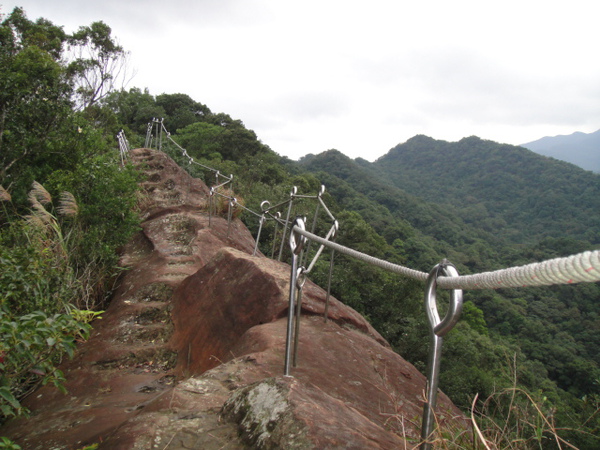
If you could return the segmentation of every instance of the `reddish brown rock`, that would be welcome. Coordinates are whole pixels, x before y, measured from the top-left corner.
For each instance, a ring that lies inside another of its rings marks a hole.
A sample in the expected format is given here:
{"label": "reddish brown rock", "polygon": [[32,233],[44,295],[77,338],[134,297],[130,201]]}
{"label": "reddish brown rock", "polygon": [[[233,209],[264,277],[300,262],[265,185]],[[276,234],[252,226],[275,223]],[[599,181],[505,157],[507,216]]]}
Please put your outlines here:
{"label": "reddish brown rock", "polygon": [[[68,380],[66,396],[49,387],[41,388],[26,400],[33,417],[6,423],[0,431],[28,449],[74,449],[95,443],[106,449],[181,449],[300,448],[413,448],[418,442],[425,378],[411,365],[392,351],[382,337],[354,310],[331,298],[327,323],[323,318],[325,291],[309,281],[304,286],[297,367],[292,370],[293,378],[283,376],[290,266],[261,256],[252,256],[254,240],[244,225],[237,219],[229,223],[222,217],[208,218],[206,209],[208,189],[202,182],[191,178],[163,153],[145,149],[132,151],[134,161],[146,174],[142,231],[125,247],[122,262],[129,266],[102,320],[96,322],[91,339],[81,345],[75,358],[61,366]],[[461,414],[442,393],[438,420],[463,426]]]}
{"label": "reddish brown rock", "polygon": [[[178,373],[190,375],[201,373],[233,357],[232,351],[246,331],[255,326],[272,322],[287,315],[289,288],[290,269],[288,265],[262,257],[255,257],[230,248],[223,248],[200,270],[182,282],[173,297],[173,321],[176,329],[171,343],[179,352]],[[387,345],[384,339],[356,312],[331,297],[328,317],[337,322],[346,324],[367,333],[382,345]],[[308,281],[303,288],[302,302],[304,313],[323,315],[325,291]]]}

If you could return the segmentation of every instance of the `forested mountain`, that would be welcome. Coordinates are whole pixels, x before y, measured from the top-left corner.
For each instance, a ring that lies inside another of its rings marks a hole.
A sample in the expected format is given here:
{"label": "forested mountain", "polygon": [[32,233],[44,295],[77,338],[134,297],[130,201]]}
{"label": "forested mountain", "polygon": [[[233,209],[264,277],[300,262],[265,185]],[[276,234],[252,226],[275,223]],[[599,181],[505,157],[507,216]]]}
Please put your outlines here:
{"label": "forested mountain", "polygon": [[544,157],[520,147],[499,144],[471,137],[452,143],[432,139],[425,136],[417,136],[398,146],[372,164],[395,186],[429,201],[450,207],[468,223],[515,243],[530,243],[546,237],[557,238],[571,238],[588,241],[593,244],[600,243],[600,176],[585,171],[570,164]]}
{"label": "forested mountain", "polygon": [[592,133],[575,132],[570,135],[549,136],[527,143],[521,145],[540,154],[575,164],[584,169],[600,173],[600,130]]}
{"label": "forested mountain", "polygon": [[[409,266],[426,271],[436,262],[446,257],[458,265],[460,273],[475,273],[523,264],[598,248],[600,227],[599,176],[565,163],[541,156],[523,148],[500,144],[471,137],[453,144],[418,135],[373,163],[361,159],[353,160],[334,150],[303,158],[299,163],[329,185],[332,196],[344,207],[359,212],[403,257]],[[510,343],[528,358],[519,369],[522,379],[533,380],[542,373],[564,390],[580,398],[598,390],[600,355],[600,285],[596,284],[490,291],[467,291],[464,296],[483,311],[483,328],[498,342]],[[462,382],[483,387],[485,377]],[[549,384],[534,382],[535,387],[548,394]],[[499,352],[483,346],[475,354]],[[468,326],[477,330],[477,322],[473,319]],[[442,384],[453,383],[455,389],[462,389],[446,378]],[[470,374],[477,373],[477,368],[469,367]],[[399,348],[407,348],[400,337]],[[461,358],[459,350],[453,357]]]}

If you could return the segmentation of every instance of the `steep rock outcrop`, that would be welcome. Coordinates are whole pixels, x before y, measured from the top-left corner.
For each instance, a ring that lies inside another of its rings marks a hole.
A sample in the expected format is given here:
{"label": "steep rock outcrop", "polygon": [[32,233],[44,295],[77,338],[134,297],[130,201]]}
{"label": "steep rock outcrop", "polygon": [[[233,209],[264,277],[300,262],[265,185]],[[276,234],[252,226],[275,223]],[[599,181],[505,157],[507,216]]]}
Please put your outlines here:
{"label": "steep rock outcrop", "polygon": [[[47,386],[40,389],[25,401],[33,417],[8,422],[0,431],[28,449],[73,449],[95,443],[107,449],[149,448],[174,449],[248,448],[382,448],[413,447],[418,441],[425,378],[410,364],[393,352],[383,338],[355,311],[332,298],[326,323],[323,316],[325,292],[309,281],[304,285],[298,359],[292,378],[282,376],[286,332],[290,266],[259,255],[253,256],[254,240],[241,221],[212,217],[210,227],[206,209],[208,189],[201,180],[193,179],[163,153],[147,149],[133,150],[133,162],[145,173],[142,230],[123,251],[122,263],[129,266],[102,320],[96,321],[91,339],[81,344],[74,360],[63,363],[68,392],[66,396]],[[454,421],[461,427],[461,414],[442,393],[438,421]]]}

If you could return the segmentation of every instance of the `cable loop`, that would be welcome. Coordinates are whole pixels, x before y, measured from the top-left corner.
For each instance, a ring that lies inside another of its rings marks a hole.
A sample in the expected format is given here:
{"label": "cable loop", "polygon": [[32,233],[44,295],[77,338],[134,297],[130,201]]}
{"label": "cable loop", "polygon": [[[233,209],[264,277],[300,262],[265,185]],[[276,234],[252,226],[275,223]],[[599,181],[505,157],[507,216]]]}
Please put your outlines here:
{"label": "cable loop", "polygon": [[296,227],[302,230],[305,230],[305,218],[301,217],[297,217],[292,225],[292,229],[290,233],[289,240],[290,247],[292,251],[295,255],[299,255],[307,242],[307,238],[299,233],[295,229]]}
{"label": "cable loop", "polygon": [[339,230],[339,224],[337,220],[334,220],[329,239],[332,241],[336,238]]}
{"label": "cable loop", "polygon": [[438,277],[442,274],[448,277],[458,277],[459,275],[454,265],[444,259],[440,264],[436,265],[429,274],[426,284],[425,299],[425,305],[430,326],[432,333],[440,337],[445,336],[455,325],[458,321],[462,312],[463,296],[462,290],[456,289],[452,290],[449,308],[443,320],[441,320],[438,312],[437,305],[436,290]]}
{"label": "cable loop", "polygon": [[260,207],[263,214],[267,213],[269,211],[270,203],[269,201],[265,200],[262,203],[261,201]]}

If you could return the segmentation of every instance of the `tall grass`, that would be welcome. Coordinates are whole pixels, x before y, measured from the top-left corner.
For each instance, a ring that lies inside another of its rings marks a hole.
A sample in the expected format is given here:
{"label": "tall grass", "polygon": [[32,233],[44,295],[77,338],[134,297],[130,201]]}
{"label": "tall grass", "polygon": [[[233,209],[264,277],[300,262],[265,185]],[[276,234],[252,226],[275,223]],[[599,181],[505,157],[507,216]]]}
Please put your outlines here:
{"label": "tall grass", "polygon": [[[0,233],[0,323],[0,422],[11,416],[27,414],[20,402],[39,385],[51,383],[61,389],[65,378],[57,367],[64,355],[73,356],[76,342],[87,337],[90,328],[89,323],[98,314],[91,311],[82,311],[90,302],[90,279],[97,277],[98,270],[90,264],[83,273],[75,270],[72,264],[71,252],[74,246],[84,237],[77,222],[78,206],[72,193],[63,192],[55,208],[51,194],[40,184],[34,182],[28,197],[30,204],[29,213],[20,218],[10,220],[4,207],[5,221]],[[4,203],[11,201],[10,194],[4,188],[0,192]]]}

